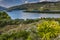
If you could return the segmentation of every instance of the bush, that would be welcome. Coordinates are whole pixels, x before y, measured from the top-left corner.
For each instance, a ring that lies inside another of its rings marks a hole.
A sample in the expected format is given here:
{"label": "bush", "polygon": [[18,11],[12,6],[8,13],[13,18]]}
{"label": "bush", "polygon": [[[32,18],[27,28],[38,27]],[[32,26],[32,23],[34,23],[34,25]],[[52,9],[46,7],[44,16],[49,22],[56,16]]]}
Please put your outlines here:
{"label": "bush", "polygon": [[0,12],[0,27],[2,27],[8,24],[7,21],[8,20],[10,20],[11,19],[9,15],[5,12],[1,11],[3,12]]}
{"label": "bush", "polygon": [[5,12],[0,12],[0,20],[7,20],[11,19],[9,15]]}
{"label": "bush", "polygon": [[29,34],[29,32],[23,31],[17,31],[19,32],[11,31],[13,32],[8,33],[10,32],[0,35],[0,40],[19,40],[17,39],[21,40],[20,39],[26,40]]}
{"label": "bush", "polygon": [[40,40],[51,40],[52,38],[56,38],[60,33],[60,26],[58,22],[56,21],[43,21],[38,24],[37,25],[38,35],[41,37],[39,38],[43,38]]}

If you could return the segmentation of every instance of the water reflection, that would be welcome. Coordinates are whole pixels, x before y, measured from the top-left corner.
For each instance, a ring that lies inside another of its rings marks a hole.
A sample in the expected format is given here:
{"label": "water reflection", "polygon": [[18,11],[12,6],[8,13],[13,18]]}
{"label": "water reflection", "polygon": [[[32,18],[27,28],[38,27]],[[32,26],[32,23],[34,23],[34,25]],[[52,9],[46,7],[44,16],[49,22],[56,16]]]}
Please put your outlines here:
{"label": "water reflection", "polygon": [[45,14],[39,13],[27,13],[20,10],[17,11],[7,12],[9,16],[11,16],[12,19],[17,19],[15,18],[24,19],[30,19],[41,18],[41,17],[44,18],[42,17],[49,18],[60,18],[60,14],[49,14],[43,13]]}

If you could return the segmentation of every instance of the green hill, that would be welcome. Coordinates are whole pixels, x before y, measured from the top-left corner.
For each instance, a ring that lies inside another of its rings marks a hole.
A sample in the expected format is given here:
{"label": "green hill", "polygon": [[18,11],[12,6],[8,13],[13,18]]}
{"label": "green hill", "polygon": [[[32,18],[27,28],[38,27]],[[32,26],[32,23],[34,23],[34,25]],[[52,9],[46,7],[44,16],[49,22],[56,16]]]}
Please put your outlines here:
{"label": "green hill", "polygon": [[43,2],[31,3],[24,4],[16,6],[15,6],[8,8],[9,11],[14,10],[22,10],[20,9],[25,10],[40,10],[40,11],[48,9],[49,10],[60,10],[60,1],[56,2],[51,2],[45,1]]}

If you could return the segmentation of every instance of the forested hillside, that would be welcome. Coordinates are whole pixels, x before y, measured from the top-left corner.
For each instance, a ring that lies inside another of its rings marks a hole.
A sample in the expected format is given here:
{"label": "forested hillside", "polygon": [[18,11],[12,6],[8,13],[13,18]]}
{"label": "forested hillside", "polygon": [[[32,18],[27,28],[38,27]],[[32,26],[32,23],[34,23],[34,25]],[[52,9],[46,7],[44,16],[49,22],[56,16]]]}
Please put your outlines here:
{"label": "forested hillside", "polygon": [[50,10],[60,10],[60,1],[56,2],[51,2],[45,1],[43,2],[31,3],[24,4],[16,6],[14,6],[7,9],[10,10],[19,10],[23,9],[28,10],[38,10],[42,11],[47,9]]}

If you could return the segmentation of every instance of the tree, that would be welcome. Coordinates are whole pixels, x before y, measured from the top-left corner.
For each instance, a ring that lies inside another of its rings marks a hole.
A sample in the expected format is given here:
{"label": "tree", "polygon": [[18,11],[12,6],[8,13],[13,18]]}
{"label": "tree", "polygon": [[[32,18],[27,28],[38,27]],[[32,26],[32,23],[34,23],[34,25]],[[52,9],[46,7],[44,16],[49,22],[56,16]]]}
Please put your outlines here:
{"label": "tree", "polygon": [[0,20],[6,20],[11,19],[9,15],[5,12],[0,12]]}

